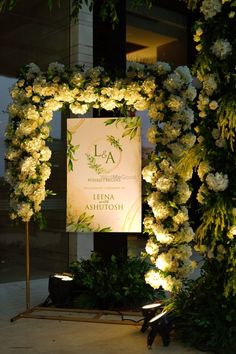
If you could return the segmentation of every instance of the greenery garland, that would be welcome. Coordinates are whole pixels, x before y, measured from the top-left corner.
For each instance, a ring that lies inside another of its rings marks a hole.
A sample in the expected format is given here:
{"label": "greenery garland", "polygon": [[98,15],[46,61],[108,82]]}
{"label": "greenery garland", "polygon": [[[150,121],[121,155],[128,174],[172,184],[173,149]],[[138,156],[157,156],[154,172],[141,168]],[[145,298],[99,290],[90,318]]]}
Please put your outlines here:
{"label": "greenery garland", "polygon": [[194,72],[198,79],[201,86],[197,102],[198,114],[196,131],[197,135],[197,143],[178,164],[178,171],[181,171],[183,176],[194,168],[197,172],[199,179],[200,187],[197,193],[198,207],[197,216],[201,215],[196,232],[197,244],[196,249],[202,253],[204,262],[200,277],[194,281],[188,281],[178,294],[174,294],[170,302],[178,325],[177,332],[183,340],[196,346],[201,350],[208,351],[218,354],[231,354],[236,352],[235,337],[236,333],[236,212],[235,139],[235,116],[236,78],[235,72],[236,56],[236,39],[235,35],[236,15],[236,0],[188,0],[188,6],[198,11],[199,18],[194,27],[194,38],[197,54]]}
{"label": "greenery garland", "polygon": [[[198,53],[194,69],[196,75],[201,84],[197,105],[198,109],[198,126],[196,130],[198,137],[198,142],[193,153],[196,164],[190,166],[196,168],[201,184],[197,195],[197,199],[201,206],[201,223],[196,232],[198,243],[196,249],[202,252],[207,262],[220,262],[225,268],[225,274],[224,283],[226,296],[236,294],[236,264],[232,256],[236,251],[236,206],[235,149],[236,117],[235,110],[236,106],[235,102],[236,92],[235,88],[236,40],[235,36],[236,16],[236,1],[230,0],[205,0],[201,1],[189,1],[189,4],[198,9],[200,14],[200,19],[196,22],[194,27],[195,33],[193,38],[196,44],[196,49]],[[183,164],[188,165],[186,158]]]}

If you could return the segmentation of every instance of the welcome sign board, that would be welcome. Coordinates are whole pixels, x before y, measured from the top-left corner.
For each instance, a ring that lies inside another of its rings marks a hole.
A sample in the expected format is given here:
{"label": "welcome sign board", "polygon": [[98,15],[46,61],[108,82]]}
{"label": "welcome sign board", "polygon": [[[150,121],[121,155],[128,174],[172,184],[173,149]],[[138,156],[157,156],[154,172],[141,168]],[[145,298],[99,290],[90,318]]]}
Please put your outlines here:
{"label": "welcome sign board", "polygon": [[73,118],[67,120],[67,232],[141,232],[141,152],[140,121],[140,117],[129,117],[127,118]]}

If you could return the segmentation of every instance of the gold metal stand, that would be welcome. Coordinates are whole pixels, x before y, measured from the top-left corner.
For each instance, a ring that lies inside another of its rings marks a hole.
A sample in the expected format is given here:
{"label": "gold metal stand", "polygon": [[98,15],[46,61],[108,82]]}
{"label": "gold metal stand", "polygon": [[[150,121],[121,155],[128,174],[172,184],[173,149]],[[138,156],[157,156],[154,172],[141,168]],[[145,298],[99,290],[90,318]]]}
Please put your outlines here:
{"label": "gold metal stand", "polygon": [[92,310],[65,308],[55,308],[36,306],[29,310],[21,313],[12,319],[11,320],[12,322],[16,320],[21,318],[50,320],[65,321],[85,322],[94,323],[113,324],[124,325],[141,326],[143,319],[141,312],[130,312],[98,310]]}
{"label": "gold metal stand", "polygon": [[36,306],[32,308],[30,306],[30,241],[29,224],[27,221],[25,224],[25,271],[26,277],[26,310],[11,318],[11,323],[15,321],[22,318],[41,319],[53,320],[86,322],[99,323],[114,324],[133,325],[139,326],[142,324],[138,323],[143,319],[141,312],[127,312],[111,311],[93,310],[89,310],[66,308],[52,308],[44,306]]}
{"label": "gold metal stand", "polygon": [[26,308],[25,312],[19,314],[12,318],[11,317],[11,322],[23,317],[32,311],[30,308],[30,243],[29,226],[29,222],[26,222],[25,225],[25,265],[26,285],[25,296],[26,304]]}
{"label": "gold metal stand", "polygon": [[27,221],[25,224],[25,275],[26,279],[25,284],[25,290],[26,310],[11,318],[11,323],[21,318],[43,319],[47,320],[68,321],[89,322],[98,323],[117,324],[132,325],[136,325],[141,326],[140,321],[143,320],[141,312],[128,312],[112,311],[90,310],[77,309],[65,308],[48,307],[36,306],[32,308],[30,306],[30,245],[29,224]]}
{"label": "gold metal stand", "polygon": [[29,224],[30,223],[26,222],[25,242],[25,255],[26,273],[26,309],[27,311],[30,310],[30,263],[29,244]]}

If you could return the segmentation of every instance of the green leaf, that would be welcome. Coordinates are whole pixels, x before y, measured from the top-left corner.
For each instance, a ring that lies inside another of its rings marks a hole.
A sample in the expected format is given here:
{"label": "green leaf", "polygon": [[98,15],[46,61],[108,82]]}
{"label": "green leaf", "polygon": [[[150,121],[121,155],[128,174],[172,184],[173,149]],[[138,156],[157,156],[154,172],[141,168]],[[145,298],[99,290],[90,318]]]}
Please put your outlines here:
{"label": "green leaf", "polygon": [[53,0],[48,0],[48,6],[50,11],[52,11],[53,4]]}
{"label": "green leaf", "polygon": [[95,231],[98,232],[111,232],[112,231],[111,227],[105,227],[103,228]]}
{"label": "green leaf", "polygon": [[72,160],[69,160],[68,163],[68,170],[69,172],[73,171],[73,164]]}
{"label": "green leaf", "polygon": [[114,124],[112,123],[116,122],[116,119],[109,119],[104,122],[104,123],[106,126],[109,125]]}
{"label": "green leaf", "polygon": [[81,214],[78,219],[78,223],[83,222],[87,222],[85,223],[90,222],[91,222],[91,221],[94,217],[94,215],[89,216],[85,213],[87,212],[85,212]]}

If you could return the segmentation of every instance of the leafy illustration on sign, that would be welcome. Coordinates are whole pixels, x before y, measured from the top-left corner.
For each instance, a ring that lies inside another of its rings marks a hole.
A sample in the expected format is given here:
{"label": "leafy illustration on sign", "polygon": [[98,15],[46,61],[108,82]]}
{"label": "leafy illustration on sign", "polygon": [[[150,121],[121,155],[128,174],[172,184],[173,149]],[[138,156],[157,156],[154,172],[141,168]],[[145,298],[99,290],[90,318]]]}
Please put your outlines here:
{"label": "leafy illustration on sign", "polygon": [[100,225],[96,226],[98,227],[96,228],[90,224],[93,222],[94,215],[89,215],[85,212],[81,214],[76,222],[71,221],[71,222],[67,224],[67,232],[110,232],[112,231],[111,227],[108,227],[100,228]]}
{"label": "leafy illustration on sign", "polygon": [[119,141],[119,139],[116,139],[114,136],[110,135],[106,137],[108,138],[107,139],[110,143],[110,144],[121,151],[123,151],[123,150]]}
{"label": "leafy illustration on sign", "polygon": [[67,131],[67,160],[68,170],[69,172],[73,171],[73,161],[77,161],[78,160],[74,157],[76,150],[78,150],[80,146],[79,144],[77,145],[73,145],[72,142],[72,134],[68,129]]}
{"label": "leafy illustration on sign", "polygon": [[96,162],[96,158],[93,156],[89,154],[86,154],[88,161],[88,166],[91,170],[92,169],[98,174],[104,173],[104,170],[101,165]]}
{"label": "leafy illustration on sign", "polygon": [[126,117],[125,119],[123,118],[116,118],[114,119],[112,118],[105,121],[105,126],[110,125],[115,123],[116,125],[120,124],[123,126],[124,130],[122,137],[129,136],[130,140],[132,140],[136,135],[140,126],[141,126],[141,121],[140,117]]}

